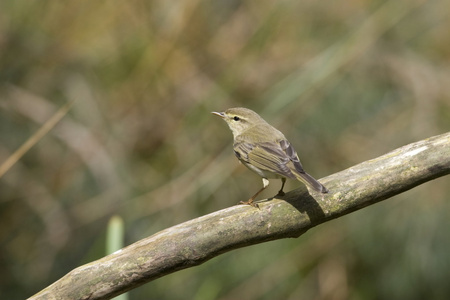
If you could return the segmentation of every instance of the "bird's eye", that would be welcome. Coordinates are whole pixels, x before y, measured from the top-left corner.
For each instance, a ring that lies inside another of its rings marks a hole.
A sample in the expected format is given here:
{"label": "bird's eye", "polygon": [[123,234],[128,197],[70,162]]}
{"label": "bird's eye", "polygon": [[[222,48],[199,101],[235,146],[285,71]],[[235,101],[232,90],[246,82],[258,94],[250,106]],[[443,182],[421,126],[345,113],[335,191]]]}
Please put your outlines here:
{"label": "bird's eye", "polygon": [[233,118],[235,121],[239,121],[241,119],[237,116],[233,116],[235,117]]}

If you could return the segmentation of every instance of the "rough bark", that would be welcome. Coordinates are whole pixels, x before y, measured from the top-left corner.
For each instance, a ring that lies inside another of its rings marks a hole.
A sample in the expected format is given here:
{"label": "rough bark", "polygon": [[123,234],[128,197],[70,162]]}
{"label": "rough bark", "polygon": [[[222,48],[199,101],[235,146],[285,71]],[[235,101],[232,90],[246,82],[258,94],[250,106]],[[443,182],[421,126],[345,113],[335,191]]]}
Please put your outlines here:
{"label": "rough bark", "polygon": [[329,176],[320,180],[330,190],[329,194],[308,193],[304,188],[289,192],[281,199],[273,199],[259,203],[260,209],[244,205],[233,206],[186,222],[162,231],[139,241],[113,254],[75,269],[29,299],[108,299],[145,283],[179,270],[200,264],[222,253],[245,246],[282,238],[297,237],[316,225],[341,216],[396,195],[428,181],[450,173],[450,132],[404,146],[377,158],[370,160]]}

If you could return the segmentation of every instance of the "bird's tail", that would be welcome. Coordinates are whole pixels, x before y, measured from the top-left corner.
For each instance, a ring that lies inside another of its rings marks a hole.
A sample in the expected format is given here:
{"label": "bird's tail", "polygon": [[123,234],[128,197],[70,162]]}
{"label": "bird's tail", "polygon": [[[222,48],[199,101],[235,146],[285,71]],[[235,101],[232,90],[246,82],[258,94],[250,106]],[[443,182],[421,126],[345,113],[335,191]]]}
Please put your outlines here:
{"label": "bird's tail", "polygon": [[328,189],[310,175],[307,173],[303,171],[304,172],[295,172],[295,175],[298,180],[304,183],[315,190],[316,191],[322,193],[327,193],[329,192]]}

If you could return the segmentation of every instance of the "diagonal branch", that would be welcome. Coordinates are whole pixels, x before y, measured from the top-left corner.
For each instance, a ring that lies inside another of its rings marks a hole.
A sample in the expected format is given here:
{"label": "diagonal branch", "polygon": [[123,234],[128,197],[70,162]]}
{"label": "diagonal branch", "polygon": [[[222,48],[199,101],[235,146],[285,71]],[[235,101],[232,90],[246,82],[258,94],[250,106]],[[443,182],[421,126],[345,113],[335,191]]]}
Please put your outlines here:
{"label": "diagonal branch", "polygon": [[297,237],[316,225],[341,216],[401,193],[423,183],[450,173],[450,132],[404,146],[382,156],[362,163],[321,180],[330,190],[329,194],[308,193],[305,189],[299,189],[289,192],[281,199],[275,199],[260,203],[260,210],[250,206],[235,206],[194,219],[162,231],[139,241],[113,254],[75,269],[62,278],[29,299],[108,299],[145,283],[179,270],[198,265],[222,253],[238,248],[271,240],[290,237]]}

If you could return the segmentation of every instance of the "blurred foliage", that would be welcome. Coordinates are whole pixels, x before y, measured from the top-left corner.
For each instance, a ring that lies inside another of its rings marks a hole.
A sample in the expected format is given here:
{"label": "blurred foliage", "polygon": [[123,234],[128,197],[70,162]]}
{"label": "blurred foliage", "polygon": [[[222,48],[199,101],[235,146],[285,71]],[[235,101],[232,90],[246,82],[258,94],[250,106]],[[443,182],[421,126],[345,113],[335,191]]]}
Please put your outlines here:
{"label": "blurred foliage", "polygon": [[[0,280],[2,299],[21,299],[33,295],[74,268],[104,256],[106,227],[110,216],[117,214],[124,220],[127,245],[167,227],[235,204],[260,189],[260,179],[237,163],[231,149],[232,136],[224,123],[209,113],[238,105],[253,109],[286,134],[299,153],[306,170],[318,179],[403,145],[450,130],[450,3],[444,0],[424,1],[193,1],[15,1],[0,1],[0,163],[4,161],[68,100],[76,101],[68,115],[0,179],[0,260],[3,275]],[[384,202],[322,225],[298,239],[271,242],[227,253],[200,266],[172,274],[130,292],[130,299],[447,299],[450,292],[450,255],[448,178],[441,178]],[[273,196],[280,186],[275,181],[262,196]],[[290,181],[287,191],[301,184]]]}

